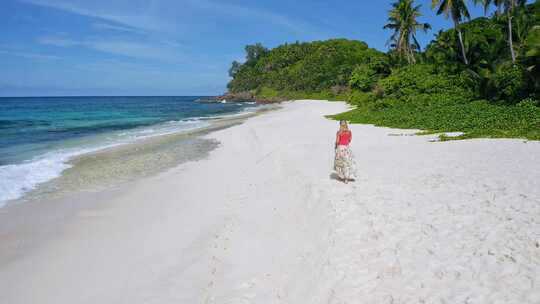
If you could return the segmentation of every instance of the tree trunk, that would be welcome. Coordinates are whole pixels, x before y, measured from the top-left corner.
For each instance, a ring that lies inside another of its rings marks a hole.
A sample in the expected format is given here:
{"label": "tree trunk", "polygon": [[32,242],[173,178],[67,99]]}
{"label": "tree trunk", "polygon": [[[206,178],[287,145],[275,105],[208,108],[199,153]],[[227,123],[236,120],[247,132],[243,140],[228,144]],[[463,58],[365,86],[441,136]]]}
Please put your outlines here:
{"label": "tree trunk", "polygon": [[416,62],[415,56],[414,55],[414,51],[410,46],[409,44],[409,64],[415,64]]}
{"label": "tree trunk", "polygon": [[512,59],[512,63],[515,64],[516,62],[516,57],[515,52],[513,46],[512,21],[512,17],[511,10],[509,10],[508,13],[508,41],[511,55]]}
{"label": "tree trunk", "polygon": [[400,56],[405,56],[408,62],[409,62],[408,54],[408,50],[406,45],[404,44],[405,38],[403,32],[401,32],[399,37],[397,49]]}
{"label": "tree trunk", "polygon": [[454,20],[455,26],[455,28],[458,33],[459,40],[460,44],[461,51],[464,63],[467,65],[469,64],[466,54],[461,30],[459,28],[459,22],[458,20]]}

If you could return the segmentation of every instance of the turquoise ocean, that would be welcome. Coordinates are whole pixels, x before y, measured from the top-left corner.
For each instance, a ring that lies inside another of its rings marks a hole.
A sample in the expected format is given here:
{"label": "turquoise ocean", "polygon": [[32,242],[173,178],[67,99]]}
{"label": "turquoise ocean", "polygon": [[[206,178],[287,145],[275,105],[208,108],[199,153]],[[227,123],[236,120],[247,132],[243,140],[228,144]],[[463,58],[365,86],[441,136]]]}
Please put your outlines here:
{"label": "turquoise ocean", "polygon": [[21,198],[28,192],[36,189],[39,185],[60,177],[64,171],[72,167],[70,160],[79,156],[110,148],[134,143],[140,140],[165,135],[175,134],[207,127],[214,119],[233,116],[256,111],[256,104],[240,103],[211,103],[199,102],[200,96],[176,96],[174,97],[62,97],[0,98],[0,207],[6,202]]}

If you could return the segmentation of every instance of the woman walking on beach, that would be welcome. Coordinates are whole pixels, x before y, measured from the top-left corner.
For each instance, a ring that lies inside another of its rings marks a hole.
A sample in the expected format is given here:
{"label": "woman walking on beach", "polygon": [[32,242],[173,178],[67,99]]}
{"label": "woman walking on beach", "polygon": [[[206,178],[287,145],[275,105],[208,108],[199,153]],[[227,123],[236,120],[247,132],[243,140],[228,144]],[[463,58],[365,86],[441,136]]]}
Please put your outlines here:
{"label": "woman walking on beach", "polygon": [[345,183],[347,183],[352,180],[353,180],[356,174],[355,169],[355,164],[352,152],[349,146],[352,139],[352,132],[349,130],[347,122],[344,120],[339,121],[340,127],[336,135],[335,148],[335,152],[334,169],[338,175],[339,179]]}

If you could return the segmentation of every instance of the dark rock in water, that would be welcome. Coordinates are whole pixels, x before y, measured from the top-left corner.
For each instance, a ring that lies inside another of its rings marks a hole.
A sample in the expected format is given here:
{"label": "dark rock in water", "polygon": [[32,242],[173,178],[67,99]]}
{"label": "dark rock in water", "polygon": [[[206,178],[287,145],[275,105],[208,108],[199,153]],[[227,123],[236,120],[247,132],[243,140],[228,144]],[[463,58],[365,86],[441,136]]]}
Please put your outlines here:
{"label": "dark rock in water", "polygon": [[206,103],[216,103],[221,101],[216,98],[218,97],[203,97],[205,98],[200,98],[195,100],[195,102]]}
{"label": "dark rock in water", "polygon": [[247,102],[268,103],[275,103],[284,101],[287,99],[279,98],[262,98],[258,97],[254,94],[252,92],[246,91],[248,92],[242,92],[234,93],[228,92],[223,95],[216,97],[217,102],[229,101],[232,102]]}
{"label": "dark rock in water", "polygon": [[220,101],[224,101],[224,100],[228,101],[239,102],[254,102],[255,100],[255,96],[250,92],[244,92],[234,93],[228,92],[221,96],[216,97]]}

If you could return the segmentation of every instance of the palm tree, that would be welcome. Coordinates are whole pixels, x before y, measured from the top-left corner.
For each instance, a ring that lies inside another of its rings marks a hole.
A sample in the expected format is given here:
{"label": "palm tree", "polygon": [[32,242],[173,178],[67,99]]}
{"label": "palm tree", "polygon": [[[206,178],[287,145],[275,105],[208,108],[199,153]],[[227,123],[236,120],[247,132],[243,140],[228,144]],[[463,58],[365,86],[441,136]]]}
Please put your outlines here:
{"label": "palm tree", "polygon": [[512,21],[513,17],[514,9],[519,6],[523,6],[526,4],[526,0],[475,0],[475,3],[482,3],[486,12],[488,8],[492,3],[497,7],[498,12],[502,11],[507,14],[508,30],[508,42],[510,50],[512,61],[514,65],[516,61],[516,56],[515,51],[513,45],[513,36]]}
{"label": "palm tree", "polygon": [[487,16],[490,5],[493,3],[497,8],[495,15],[500,15],[501,13],[500,7],[499,4],[504,0],[473,0],[474,4],[479,4],[483,5],[484,9],[484,16]]}
{"label": "palm tree", "polygon": [[[415,49],[420,50],[420,45],[416,37],[417,29],[426,32],[432,27],[427,23],[421,23],[416,20],[422,15],[420,12],[421,5],[414,6],[414,0],[399,0],[392,4],[393,8],[389,13],[388,21],[389,23],[382,28],[395,30],[393,34],[389,40],[389,44],[396,49],[397,53],[401,56],[405,56],[409,64],[417,62],[416,61],[414,54]],[[412,38],[413,43],[410,42]]]}
{"label": "palm tree", "polygon": [[536,87],[538,93],[540,86],[540,26],[536,25],[531,28],[529,35],[525,42],[526,51],[525,56],[525,62],[527,69],[531,74]]}
{"label": "palm tree", "polygon": [[458,34],[463,60],[466,65],[470,64],[469,63],[466,54],[463,40],[462,33],[459,27],[461,21],[465,18],[470,19],[470,15],[468,11],[467,5],[465,0],[432,0],[432,7],[433,9],[437,8],[437,15],[444,14],[446,18],[451,17],[454,23],[454,27]]}

